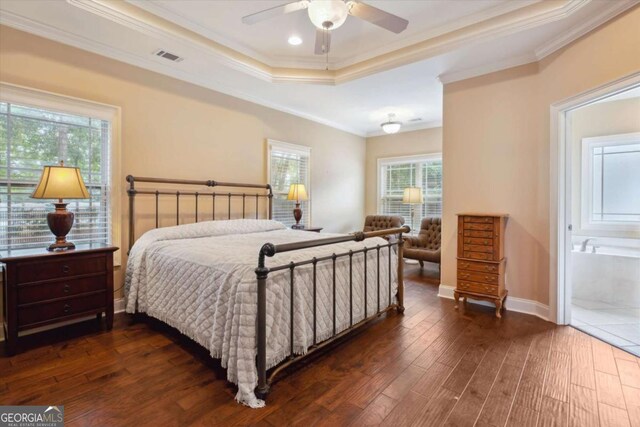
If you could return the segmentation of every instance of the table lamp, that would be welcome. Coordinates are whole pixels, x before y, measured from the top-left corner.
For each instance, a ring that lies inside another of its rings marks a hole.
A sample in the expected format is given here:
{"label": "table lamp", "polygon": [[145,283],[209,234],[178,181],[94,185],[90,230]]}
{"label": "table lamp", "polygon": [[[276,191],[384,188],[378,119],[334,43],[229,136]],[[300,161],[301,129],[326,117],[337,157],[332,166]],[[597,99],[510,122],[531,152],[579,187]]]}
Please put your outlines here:
{"label": "table lamp", "polygon": [[422,189],[417,187],[410,187],[404,189],[403,198],[402,203],[410,205],[411,229],[416,230],[413,226],[414,209],[414,205],[420,205],[424,203]]}
{"label": "table lamp", "polygon": [[56,211],[47,213],[47,222],[50,230],[56,237],[55,243],[52,243],[47,249],[51,251],[74,249],[76,245],[66,240],[66,236],[71,229],[74,221],[74,213],[66,209],[67,203],[63,203],[63,199],[85,199],[90,197],[82,178],[79,168],[75,167],[65,167],[62,159],[59,165],[53,166],[45,166],[38,184],[31,197],[37,199],[58,199],[58,201],[53,203]]}
{"label": "table lamp", "polygon": [[300,208],[300,202],[308,200],[308,196],[304,184],[291,184],[287,198],[287,200],[296,200],[296,206],[293,212],[296,223],[292,228],[297,229],[303,229],[305,225],[300,225],[299,223],[302,217],[302,211]]}

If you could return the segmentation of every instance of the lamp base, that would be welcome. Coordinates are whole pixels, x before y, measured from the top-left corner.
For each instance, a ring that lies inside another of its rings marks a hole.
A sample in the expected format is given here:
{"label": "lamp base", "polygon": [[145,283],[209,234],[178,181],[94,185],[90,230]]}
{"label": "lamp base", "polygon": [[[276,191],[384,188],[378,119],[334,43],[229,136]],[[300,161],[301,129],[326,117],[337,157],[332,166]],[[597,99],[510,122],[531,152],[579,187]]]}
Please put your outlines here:
{"label": "lamp base", "polygon": [[46,248],[49,251],[61,251],[75,249],[75,245],[73,243],[66,240],[66,236],[71,229],[74,221],[74,213],[69,211],[66,209],[67,203],[62,203],[61,201],[58,203],[54,203],[55,207],[55,211],[47,214],[47,222],[50,230],[56,237],[56,241]]}
{"label": "lamp base", "polygon": [[50,244],[47,248],[48,251],[60,251],[71,250],[75,249],[75,244],[71,242],[65,241],[61,243],[58,243],[58,242]]}
{"label": "lamp base", "polygon": [[302,218],[302,211],[300,208],[300,204],[298,201],[295,206],[296,206],[294,210],[293,211],[295,221],[296,219],[296,224],[291,227],[295,229],[300,229],[304,228],[304,225],[299,224],[299,223]]}

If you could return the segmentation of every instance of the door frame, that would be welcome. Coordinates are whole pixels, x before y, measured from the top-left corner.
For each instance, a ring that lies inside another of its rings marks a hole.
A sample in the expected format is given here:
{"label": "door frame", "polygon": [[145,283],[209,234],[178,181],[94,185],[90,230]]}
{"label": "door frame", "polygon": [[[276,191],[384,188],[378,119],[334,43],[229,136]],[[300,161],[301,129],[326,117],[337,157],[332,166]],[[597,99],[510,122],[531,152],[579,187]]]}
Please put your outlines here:
{"label": "door frame", "polygon": [[559,324],[568,324],[570,320],[570,299],[571,290],[566,283],[570,283],[571,263],[570,251],[571,245],[571,188],[571,146],[567,142],[567,132],[570,127],[567,115],[569,111],[640,85],[640,72],[636,72],[621,78],[555,103],[550,106],[550,243],[549,247],[550,253],[549,295],[550,299],[550,320]]}

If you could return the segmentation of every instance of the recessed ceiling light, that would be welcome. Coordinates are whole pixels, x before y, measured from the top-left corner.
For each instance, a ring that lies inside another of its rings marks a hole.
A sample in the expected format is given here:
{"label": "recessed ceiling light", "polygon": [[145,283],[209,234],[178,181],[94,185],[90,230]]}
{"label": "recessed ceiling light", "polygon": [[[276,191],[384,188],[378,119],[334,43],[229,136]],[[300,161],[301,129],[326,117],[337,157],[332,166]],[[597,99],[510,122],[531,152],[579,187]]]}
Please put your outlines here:
{"label": "recessed ceiling light", "polygon": [[294,35],[289,37],[288,42],[290,45],[297,46],[301,44],[302,44],[302,39],[298,36]]}

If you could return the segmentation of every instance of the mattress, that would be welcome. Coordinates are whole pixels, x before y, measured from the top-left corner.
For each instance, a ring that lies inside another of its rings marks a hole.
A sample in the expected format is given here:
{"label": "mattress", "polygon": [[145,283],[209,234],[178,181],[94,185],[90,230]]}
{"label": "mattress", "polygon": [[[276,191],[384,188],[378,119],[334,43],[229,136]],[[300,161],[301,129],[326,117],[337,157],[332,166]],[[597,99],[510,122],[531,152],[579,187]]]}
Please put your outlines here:
{"label": "mattress", "polygon": [[[231,220],[205,222],[151,230],[140,237],[130,251],[125,280],[126,312],[143,312],[170,325],[208,349],[212,357],[220,359],[227,372],[228,380],[238,385],[237,401],[253,407],[259,407],[265,404],[253,394],[257,384],[256,355],[257,282],[255,273],[259,251],[264,243],[280,244],[336,236],[288,229],[279,222],[267,220]],[[367,247],[373,249],[367,253],[367,316],[394,302],[397,287],[395,251],[383,246],[388,243],[382,238],[373,238],[360,242],[347,242],[278,254],[266,260],[267,268]],[[290,270],[269,273],[267,284],[267,365],[272,368],[290,354]],[[294,268],[294,353],[303,355],[313,343],[313,294],[312,265]],[[317,342],[333,336],[333,268],[330,260],[317,263]],[[350,326],[349,305],[349,256],[336,259],[336,333]],[[353,323],[365,318],[364,301],[365,287],[364,254],[353,254],[352,277]],[[378,293],[378,266],[380,289]]]}

